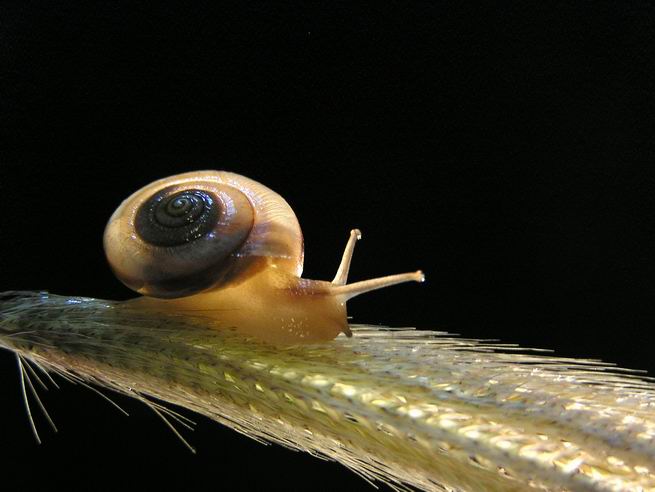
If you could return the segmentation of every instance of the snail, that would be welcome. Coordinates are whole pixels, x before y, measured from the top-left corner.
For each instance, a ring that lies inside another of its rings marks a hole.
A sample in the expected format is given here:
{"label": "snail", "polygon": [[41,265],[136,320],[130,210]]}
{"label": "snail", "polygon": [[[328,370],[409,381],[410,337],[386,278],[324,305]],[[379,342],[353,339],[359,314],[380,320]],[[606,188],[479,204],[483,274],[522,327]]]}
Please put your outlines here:
{"label": "snail", "polygon": [[231,329],[240,334],[274,344],[288,344],[329,341],[340,334],[352,335],[347,322],[346,302],[359,294],[408,281],[424,281],[422,271],[392,275],[348,284],[347,279],[355,244],[361,237],[360,230],[352,229],[335,277],[331,282],[302,278],[304,253],[302,233],[297,218],[288,203],[278,194],[254,180],[227,171],[200,171],[180,174],[158,180],[142,188],[123,201],[111,217],[105,229],[103,241],[109,265],[119,280],[142,296],[125,302],[139,308],[169,312],[193,312],[214,320],[217,326]]}

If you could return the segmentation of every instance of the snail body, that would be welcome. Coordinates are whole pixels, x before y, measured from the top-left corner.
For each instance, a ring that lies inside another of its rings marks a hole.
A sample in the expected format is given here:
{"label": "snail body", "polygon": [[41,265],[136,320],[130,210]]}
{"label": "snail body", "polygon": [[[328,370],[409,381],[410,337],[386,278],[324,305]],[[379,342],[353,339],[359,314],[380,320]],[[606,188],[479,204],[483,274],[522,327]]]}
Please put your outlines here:
{"label": "snail body", "polygon": [[201,171],[180,174],[156,181],[140,189],[125,200],[112,215],[106,227],[103,240],[108,261],[116,276],[127,286],[143,296],[129,301],[133,306],[151,310],[187,313],[209,318],[220,328],[233,330],[246,336],[277,344],[328,341],[342,333],[350,336],[345,301],[359,294],[398,283],[424,280],[420,271],[347,284],[347,277],[355,242],[362,236],[358,230],[352,230],[335,279],[330,282],[301,278],[304,255],[302,232],[292,209],[281,196],[254,180],[226,171]]}

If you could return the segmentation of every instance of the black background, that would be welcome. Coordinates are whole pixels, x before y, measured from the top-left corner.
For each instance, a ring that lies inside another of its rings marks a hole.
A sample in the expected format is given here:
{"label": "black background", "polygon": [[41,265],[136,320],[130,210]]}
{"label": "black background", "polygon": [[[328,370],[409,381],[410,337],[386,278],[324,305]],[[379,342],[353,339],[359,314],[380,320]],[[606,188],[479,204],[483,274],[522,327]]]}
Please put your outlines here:
{"label": "black background", "polygon": [[[108,2],[84,7],[61,4],[2,3],[0,10],[0,224],[0,289],[46,289],[58,293],[124,299],[132,295],[108,271],[100,241],[106,220],[122,199],[154,178],[196,169],[228,169],[259,180],[283,195],[296,211],[305,235],[307,278],[331,279],[350,228],[359,226],[365,234],[354,255],[353,280],[422,268],[429,279],[424,285],[404,285],[358,298],[349,304],[354,321],[434,329],[556,350],[559,355],[598,358],[655,373],[653,358],[655,309],[654,192],[653,44],[655,12],[650,2],[520,2],[501,6],[431,2],[315,5],[240,1],[131,6]],[[198,416],[198,430],[187,436],[200,452],[192,457],[146,407],[122,398],[116,398],[133,416],[126,419],[90,391],[66,385],[43,399],[62,431],[54,436],[37,416],[45,444],[33,443],[21,401],[14,359],[5,352],[0,357],[3,483],[115,490],[139,484],[168,489],[231,486],[239,490],[280,488],[330,490],[336,487],[370,490],[364,482],[341,467],[278,448],[264,447]]]}

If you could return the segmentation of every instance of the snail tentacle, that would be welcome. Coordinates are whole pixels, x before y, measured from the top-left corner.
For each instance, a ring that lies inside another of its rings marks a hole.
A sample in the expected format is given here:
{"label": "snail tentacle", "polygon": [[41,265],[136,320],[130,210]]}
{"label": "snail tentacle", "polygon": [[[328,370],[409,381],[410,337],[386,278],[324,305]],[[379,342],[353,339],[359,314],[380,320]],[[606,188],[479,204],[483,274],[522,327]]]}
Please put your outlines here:
{"label": "snail tentacle", "polygon": [[422,271],[418,270],[419,271],[392,275],[356,282],[351,284],[336,286],[331,289],[333,295],[341,297],[346,301],[363,293],[399,284],[413,281],[421,283],[425,281],[425,276]]}
{"label": "snail tentacle", "polygon": [[346,285],[350,267],[350,266],[356,242],[361,239],[362,235],[360,229],[352,229],[346,246],[343,254],[342,259],[336,274],[332,282],[335,285]]}

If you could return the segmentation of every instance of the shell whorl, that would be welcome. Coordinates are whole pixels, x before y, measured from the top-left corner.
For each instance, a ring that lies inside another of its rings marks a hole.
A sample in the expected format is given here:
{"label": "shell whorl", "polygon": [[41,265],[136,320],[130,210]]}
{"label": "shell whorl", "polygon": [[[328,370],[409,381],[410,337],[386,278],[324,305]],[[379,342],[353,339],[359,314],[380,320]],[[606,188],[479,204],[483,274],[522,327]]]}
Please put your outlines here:
{"label": "shell whorl", "polygon": [[256,181],[226,171],[201,171],[181,174],[158,180],[142,188],[123,201],[108,222],[104,236],[105,251],[110,264],[119,279],[134,291],[154,297],[182,297],[222,285],[234,278],[252,260],[265,257],[276,267],[296,276],[301,276],[303,261],[303,240],[299,224],[290,206],[281,196]]}

